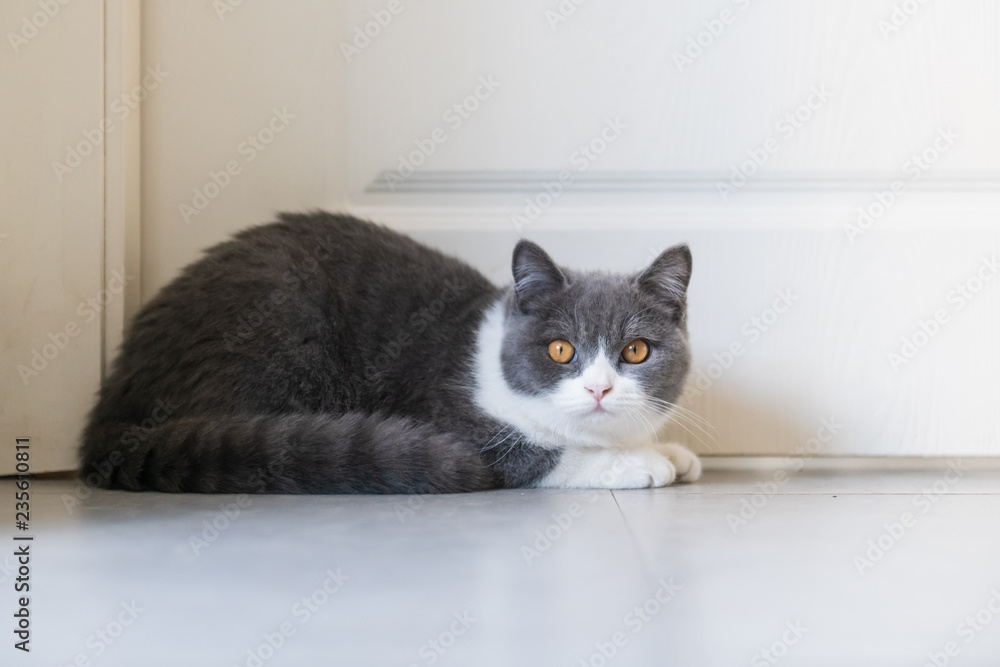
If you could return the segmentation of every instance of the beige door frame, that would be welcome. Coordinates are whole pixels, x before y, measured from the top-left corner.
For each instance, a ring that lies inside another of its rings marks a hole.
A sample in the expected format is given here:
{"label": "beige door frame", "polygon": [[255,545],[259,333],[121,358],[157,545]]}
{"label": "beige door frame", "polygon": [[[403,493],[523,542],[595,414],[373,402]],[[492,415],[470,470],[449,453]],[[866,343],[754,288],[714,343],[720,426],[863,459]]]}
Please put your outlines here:
{"label": "beige door frame", "polygon": [[[106,374],[123,339],[125,328],[140,306],[140,205],[141,183],[140,158],[141,104],[121,122],[121,131],[109,134],[105,143],[105,218],[104,263],[105,285],[117,270],[135,278],[126,282],[124,298],[113,300],[104,311],[102,326],[102,368]],[[110,111],[112,104],[142,87],[140,0],[105,0],[105,109]]]}

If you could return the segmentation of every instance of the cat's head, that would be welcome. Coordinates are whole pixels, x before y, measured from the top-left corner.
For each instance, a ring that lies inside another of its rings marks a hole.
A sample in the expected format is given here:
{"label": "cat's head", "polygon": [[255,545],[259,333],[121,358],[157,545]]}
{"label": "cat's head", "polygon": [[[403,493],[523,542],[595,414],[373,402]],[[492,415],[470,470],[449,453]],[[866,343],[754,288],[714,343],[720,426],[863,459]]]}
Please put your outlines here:
{"label": "cat's head", "polygon": [[514,250],[512,266],[514,285],[502,309],[499,337],[499,373],[505,386],[494,397],[507,413],[505,418],[539,440],[551,432],[553,444],[620,446],[651,440],[665,422],[682,389],[691,364],[686,325],[686,293],[693,264],[688,246],[679,244],[663,252],[644,270],[632,275],[570,271],[559,267],[538,245],[523,239]]}

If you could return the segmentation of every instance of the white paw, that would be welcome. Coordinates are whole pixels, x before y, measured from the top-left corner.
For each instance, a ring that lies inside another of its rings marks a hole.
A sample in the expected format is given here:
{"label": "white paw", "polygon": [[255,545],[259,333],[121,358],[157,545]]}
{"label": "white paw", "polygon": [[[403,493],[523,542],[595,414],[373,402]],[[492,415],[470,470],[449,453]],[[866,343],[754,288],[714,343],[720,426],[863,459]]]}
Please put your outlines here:
{"label": "white paw", "polygon": [[661,487],[672,484],[677,476],[676,468],[668,457],[654,450],[639,450],[616,452],[609,467],[600,474],[599,478],[602,488],[621,489],[629,489]]}
{"label": "white paw", "polygon": [[676,471],[676,481],[681,482],[693,482],[700,478],[702,470],[702,465],[698,456],[683,446],[677,444],[669,443],[657,445],[657,450],[669,459]]}
{"label": "white paw", "polygon": [[[599,448],[564,449],[556,467],[542,479],[537,482],[537,486],[551,488],[578,488],[635,489],[667,486],[677,479],[677,469],[666,452],[650,448],[631,450],[614,450]],[[691,476],[692,466],[689,459],[684,459],[684,470]],[[698,460],[686,450],[682,450],[692,457],[696,466]]]}

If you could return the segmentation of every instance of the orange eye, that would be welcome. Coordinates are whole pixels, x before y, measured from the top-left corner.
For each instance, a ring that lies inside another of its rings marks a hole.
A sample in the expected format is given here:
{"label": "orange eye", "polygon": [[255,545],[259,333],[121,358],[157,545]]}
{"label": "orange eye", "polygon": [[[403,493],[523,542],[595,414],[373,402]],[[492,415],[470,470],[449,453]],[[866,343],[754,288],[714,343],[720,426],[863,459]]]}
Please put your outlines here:
{"label": "orange eye", "polygon": [[635,339],[626,345],[622,353],[622,358],[628,363],[633,364],[637,364],[646,360],[649,354],[649,347],[647,343],[641,339]]}
{"label": "orange eye", "polygon": [[552,360],[558,363],[563,364],[569,363],[575,356],[575,350],[572,344],[565,340],[560,339],[551,342],[548,347],[549,354]]}

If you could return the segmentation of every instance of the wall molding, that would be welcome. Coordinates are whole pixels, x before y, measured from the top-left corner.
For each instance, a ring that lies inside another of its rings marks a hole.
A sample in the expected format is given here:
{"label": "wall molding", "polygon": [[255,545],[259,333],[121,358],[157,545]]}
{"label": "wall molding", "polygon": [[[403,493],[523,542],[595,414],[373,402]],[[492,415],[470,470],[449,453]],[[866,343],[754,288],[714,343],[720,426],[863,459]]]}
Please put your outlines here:
{"label": "wall molding", "polygon": [[[778,172],[759,173],[749,178],[739,192],[770,191],[849,191],[888,187],[893,181],[904,181],[908,190],[925,191],[1000,191],[1000,171],[966,171],[926,172],[915,182],[899,171],[868,171]],[[528,170],[494,171],[417,171],[404,179],[391,170],[384,170],[364,188],[364,192],[371,194],[412,193],[473,193],[506,192],[529,193],[540,190],[543,183],[559,180],[560,171]],[[730,173],[709,171],[596,171],[579,173],[567,170],[572,178],[564,184],[567,191],[584,192],[710,192],[717,195],[719,183],[729,183]]]}
{"label": "wall molding", "polygon": [[[859,208],[874,201],[873,188],[854,193],[832,192],[750,193],[724,204],[713,194],[675,194],[659,200],[638,203],[638,197],[588,195],[588,201],[580,201],[581,195],[568,195],[523,224],[525,195],[491,193],[430,197],[413,194],[356,198],[347,203],[331,202],[329,210],[340,210],[402,230],[508,231],[520,235],[529,235],[536,230],[570,230],[577,231],[619,229],[669,231],[702,230],[774,230],[845,233],[845,227],[856,223]],[[997,230],[996,221],[1000,215],[1000,191],[957,192],[953,191],[912,192],[900,199],[889,213],[876,221],[869,234],[921,232],[929,230],[970,231]]]}

